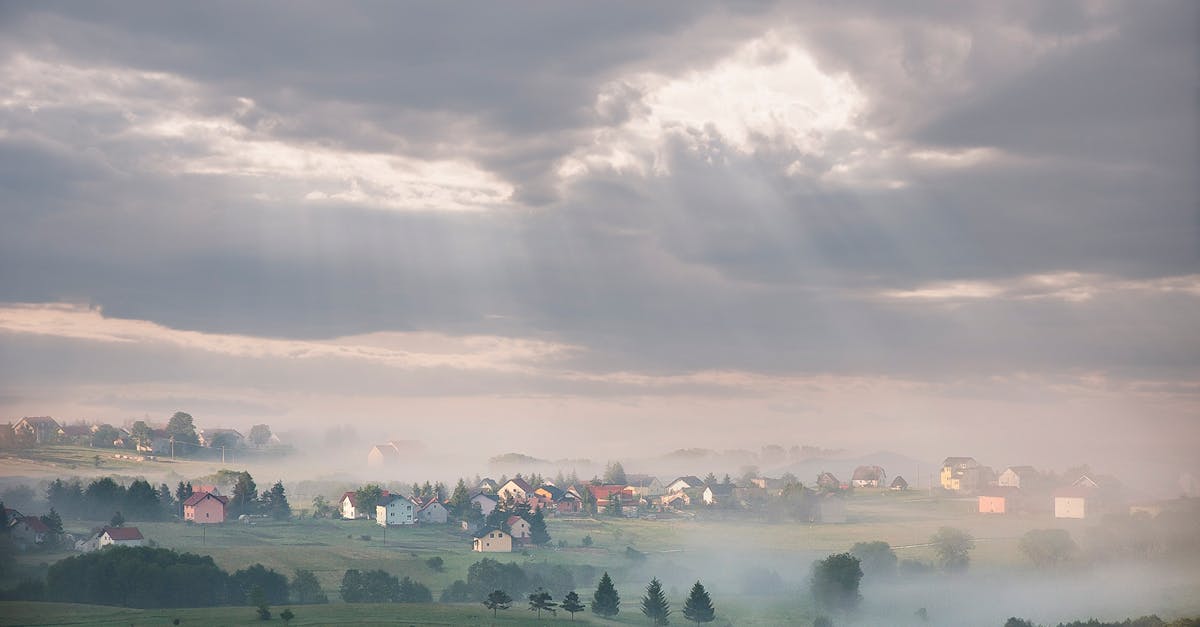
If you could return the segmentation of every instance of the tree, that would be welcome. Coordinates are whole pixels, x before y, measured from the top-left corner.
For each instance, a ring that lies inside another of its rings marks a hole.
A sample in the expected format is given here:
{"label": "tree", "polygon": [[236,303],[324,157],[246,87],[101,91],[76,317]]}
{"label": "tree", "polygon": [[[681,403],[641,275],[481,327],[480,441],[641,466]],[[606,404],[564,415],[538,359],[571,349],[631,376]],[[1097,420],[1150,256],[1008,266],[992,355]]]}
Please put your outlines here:
{"label": "tree", "polygon": [[1042,568],[1054,568],[1068,562],[1078,551],[1078,547],[1067,530],[1059,529],[1031,530],[1023,535],[1018,545],[1018,549],[1036,566]]}
{"label": "tree", "polygon": [[291,518],[292,512],[289,504],[287,500],[285,489],[281,481],[277,481],[272,487],[270,491],[263,494],[263,498],[266,511],[276,520],[286,520]]}
{"label": "tree", "polygon": [[811,585],[811,591],[818,606],[825,609],[848,611],[854,609],[860,602],[859,587],[863,574],[859,560],[848,553],[832,554],[823,560],[814,563]]}
{"label": "tree", "polygon": [[622,517],[622,510],[620,496],[618,493],[613,493],[609,495],[608,502],[605,507],[605,514],[614,517]]}
{"label": "tree", "polygon": [[713,486],[717,485],[718,481],[716,475],[711,472],[706,475],[704,479],[704,484],[707,486]]}
{"label": "tree", "polygon": [[584,536],[581,540],[581,546],[586,548],[590,548],[594,543],[593,539],[590,534]]}
{"label": "tree", "polygon": [[495,618],[498,610],[506,610],[511,607],[512,599],[509,595],[502,590],[494,590],[487,596],[483,602],[486,608],[492,610]]}
{"label": "tree", "polygon": [[265,594],[262,587],[257,585],[253,587],[250,597],[251,602],[256,608],[257,617],[261,620],[270,620],[271,614]]}
{"label": "tree", "polygon": [[233,488],[233,496],[231,504],[235,514],[248,513],[252,513],[256,501],[258,497],[257,487],[250,473],[244,471],[239,473]]}
{"label": "tree", "polygon": [[627,481],[627,477],[622,465],[620,462],[611,462],[606,467],[604,478],[604,483],[609,484],[619,484],[624,485]]}
{"label": "tree", "polygon": [[430,589],[425,585],[415,581],[406,576],[399,581],[398,593],[394,600],[401,603],[428,603],[432,602],[432,595]]}
{"label": "tree", "polygon": [[558,604],[553,601],[550,593],[539,587],[535,592],[531,593],[528,597],[530,611],[535,611],[539,621],[542,610],[549,611],[553,613]]}
{"label": "tree", "polygon": [[593,596],[591,607],[592,612],[603,617],[610,618],[618,614],[620,602],[619,596],[608,573],[606,571],[603,575]]}
{"label": "tree", "polygon": [[51,508],[49,513],[40,517],[41,522],[48,528],[55,538],[63,534],[63,526],[61,517],[54,508]]}
{"label": "tree", "polygon": [[116,439],[120,438],[120,433],[113,425],[103,424],[98,427],[92,435],[91,443],[93,447],[112,448]]}
{"label": "tree", "polygon": [[464,479],[460,478],[457,483],[453,491],[448,503],[450,511],[456,516],[461,517],[466,515],[471,503],[470,498],[470,494]]}
{"label": "tree", "polygon": [[267,445],[270,441],[272,434],[270,427],[266,423],[252,426],[249,434],[249,438],[252,444],[256,447],[261,448]]}
{"label": "tree", "polygon": [[527,517],[530,527],[530,541],[537,546],[543,546],[551,541],[551,537],[547,530],[545,519],[540,509]]}
{"label": "tree", "polygon": [[290,621],[296,616],[290,608],[286,608],[285,610],[281,612],[279,616],[285,623],[285,625],[290,623]]}
{"label": "tree", "polygon": [[579,595],[574,591],[570,591],[564,598],[561,604],[561,608],[569,613],[574,621],[574,615],[579,612],[583,611],[586,607],[580,600]]}
{"label": "tree", "polygon": [[[134,422],[130,430],[131,437],[138,446],[148,447],[152,445],[153,435],[153,431],[145,421],[139,421]],[[111,446],[113,440],[109,440],[107,445]]]}
{"label": "tree", "polygon": [[712,603],[709,595],[701,583],[697,581],[692,588],[683,608],[683,613],[686,618],[698,625],[702,623],[712,622],[715,618],[715,609]]}
{"label": "tree", "polygon": [[186,455],[194,452],[199,445],[199,439],[194,425],[193,416],[184,412],[176,412],[169,421],[165,431],[168,437],[172,439],[178,446],[181,442],[185,445],[175,450],[176,454]]}
{"label": "tree", "polygon": [[444,568],[444,561],[442,557],[438,556],[433,556],[435,557],[428,558],[425,563],[432,570],[436,572],[441,572]]}
{"label": "tree", "polygon": [[377,504],[382,497],[383,489],[377,484],[369,484],[356,490],[355,494],[356,510],[361,513],[365,512],[368,518],[374,518]]}
{"label": "tree", "polygon": [[340,595],[343,601],[349,603],[358,602],[362,600],[364,595],[363,588],[363,579],[360,571],[356,569],[348,569],[344,574],[339,590]]}
{"label": "tree", "polygon": [[110,520],[110,527],[121,527],[125,524],[126,520],[120,511],[116,511]]}
{"label": "tree", "polygon": [[4,534],[9,532],[9,522],[6,508],[5,507],[3,501],[0,501],[0,534]]}
{"label": "tree", "polygon": [[646,593],[642,599],[642,613],[646,616],[651,619],[654,625],[669,625],[670,607],[662,588],[661,584],[657,578],[652,578],[646,589]]}
{"label": "tree", "polygon": [[336,508],[330,504],[324,496],[319,495],[313,498],[312,503],[313,512],[312,517],[315,518],[326,518],[331,516],[336,510]]}
{"label": "tree", "polygon": [[161,483],[158,489],[157,495],[160,507],[160,512],[162,516],[169,516],[176,510],[170,487],[165,483]]}
{"label": "tree", "polygon": [[287,578],[283,575],[258,563],[244,569],[236,571],[232,576],[233,580],[242,591],[247,594],[252,594],[254,590],[262,590],[264,600],[271,604],[283,604],[289,601],[289,587]]}
{"label": "tree", "polygon": [[938,562],[946,572],[961,572],[966,570],[969,564],[969,551],[975,548],[974,537],[964,530],[950,527],[941,527],[930,539],[938,558]]}
{"label": "tree", "polygon": [[157,491],[147,481],[139,479],[133,481],[125,492],[124,501],[124,511],[129,512],[129,517],[135,520],[155,520],[159,518],[162,510]]}
{"label": "tree", "polygon": [[320,604],[329,603],[328,598],[321,588],[319,583],[313,571],[304,569],[297,569],[289,585],[290,596],[293,601],[300,604]]}
{"label": "tree", "polygon": [[865,576],[873,578],[886,578],[894,576],[897,568],[898,558],[888,543],[883,541],[875,541],[871,542],[861,542],[854,544],[849,553],[858,559]]}

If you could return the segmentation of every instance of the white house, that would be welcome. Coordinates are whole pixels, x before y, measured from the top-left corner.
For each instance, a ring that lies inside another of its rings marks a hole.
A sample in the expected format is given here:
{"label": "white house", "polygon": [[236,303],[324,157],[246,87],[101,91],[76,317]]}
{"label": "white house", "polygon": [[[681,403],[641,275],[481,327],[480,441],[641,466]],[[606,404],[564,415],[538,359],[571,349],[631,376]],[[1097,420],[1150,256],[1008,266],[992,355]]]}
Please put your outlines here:
{"label": "white house", "polygon": [[479,505],[482,513],[485,516],[489,515],[497,506],[498,502],[495,496],[480,491],[471,497],[471,503]]}
{"label": "white house", "polygon": [[521,501],[533,496],[534,488],[527,482],[523,478],[517,478],[511,479],[498,489],[497,494],[500,498],[506,500],[511,498],[517,501]]}
{"label": "white house", "polygon": [[144,542],[144,537],[138,528],[134,527],[106,527],[99,533],[97,545],[101,548],[108,546],[143,546]]}
{"label": "white house", "polygon": [[1092,494],[1087,488],[1069,487],[1058,490],[1054,494],[1054,518],[1083,519],[1088,516],[1088,501]]}
{"label": "white house", "polygon": [[416,506],[410,499],[396,495],[392,495],[380,501],[376,508],[376,522],[381,526],[413,525],[416,521],[415,515]]}
{"label": "white house", "polygon": [[506,522],[510,534],[515,541],[522,543],[528,542],[531,537],[531,527],[528,521],[519,516],[513,515],[508,518]]}
{"label": "white house", "polygon": [[704,487],[705,483],[697,477],[693,476],[683,476],[676,479],[666,486],[666,493],[672,493],[681,492],[687,489]]}

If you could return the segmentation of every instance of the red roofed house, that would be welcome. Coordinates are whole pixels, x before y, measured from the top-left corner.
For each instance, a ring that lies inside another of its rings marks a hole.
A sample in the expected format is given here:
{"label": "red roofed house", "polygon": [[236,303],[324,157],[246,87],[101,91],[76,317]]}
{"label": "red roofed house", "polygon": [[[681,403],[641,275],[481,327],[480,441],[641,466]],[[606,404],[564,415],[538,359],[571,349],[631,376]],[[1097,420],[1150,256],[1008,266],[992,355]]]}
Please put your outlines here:
{"label": "red roofed house", "polygon": [[225,521],[228,498],[207,492],[195,492],[183,502],[184,519],[199,524],[221,523]]}
{"label": "red roofed house", "polygon": [[[339,503],[339,507],[342,518],[347,519],[366,519],[372,517],[375,512],[367,511],[367,508],[359,508],[357,502],[356,492],[352,491],[346,491]],[[390,495],[388,491],[384,490],[381,494],[379,501],[381,503],[387,502]]]}
{"label": "red roofed house", "polygon": [[636,502],[637,498],[627,486],[617,484],[599,485],[598,486],[588,485],[587,488],[595,500],[597,508],[602,509],[607,506],[614,494],[622,503],[629,502]]}
{"label": "red roofed house", "polygon": [[9,533],[19,546],[26,547],[43,543],[50,534],[50,530],[40,518],[35,516],[23,516],[10,523]]}
{"label": "red roofed house", "polygon": [[531,528],[529,523],[524,518],[514,515],[507,519],[505,525],[514,541],[521,544],[525,544],[529,542],[531,537]]}
{"label": "red roofed house", "polygon": [[117,546],[143,546],[144,542],[144,537],[137,527],[105,527],[99,535],[98,545],[100,549],[110,545]]}

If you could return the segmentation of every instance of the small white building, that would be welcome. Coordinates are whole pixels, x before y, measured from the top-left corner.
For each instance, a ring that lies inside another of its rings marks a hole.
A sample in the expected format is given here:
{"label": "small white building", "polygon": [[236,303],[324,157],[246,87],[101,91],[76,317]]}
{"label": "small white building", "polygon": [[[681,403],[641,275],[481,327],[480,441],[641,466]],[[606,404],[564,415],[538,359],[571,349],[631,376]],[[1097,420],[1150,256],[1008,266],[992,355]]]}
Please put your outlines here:
{"label": "small white building", "polygon": [[376,508],[376,522],[381,526],[413,525],[416,521],[415,514],[416,506],[410,499],[395,495],[391,495],[380,502]]}
{"label": "small white building", "polygon": [[1031,466],[1010,466],[1003,471],[997,478],[997,485],[1001,487],[1007,487],[1029,489],[1035,485],[1039,477],[1037,471]]}
{"label": "small white building", "polygon": [[1081,519],[1087,518],[1088,513],[1087,501],[1091,495],[1087,489],[1072,487],[1057,491],[1054,495],[1054,518]]}
{"label": "small white building", "polygon": [[109,546],[131,546],[135,547],[144,545],[144,537],[137,527],[106,527],[99,533],[97,545],[100,549]]}

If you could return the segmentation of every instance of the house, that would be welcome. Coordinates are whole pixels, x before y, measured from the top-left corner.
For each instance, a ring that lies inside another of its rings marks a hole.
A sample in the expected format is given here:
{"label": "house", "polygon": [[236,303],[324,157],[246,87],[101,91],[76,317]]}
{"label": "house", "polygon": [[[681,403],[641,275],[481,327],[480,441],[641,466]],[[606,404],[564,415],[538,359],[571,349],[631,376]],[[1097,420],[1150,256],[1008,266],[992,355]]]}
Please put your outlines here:
{"label": "house", "polygon": [[13,425],[13,431],[18,440],[26,439],[39,444],[53,443],[61,436],[61,426],[52,418],[48,416],[41,417],[25,417]]}
{"label": "house", "polygon": [[702,493],[702,501],[705,505],[716,506],[729,506],[734,504],[733,496],[734,488],[733,484],[715,484],[705,487]]}
{"label": "house", "polygon": [[155,454],[166,454],[171,451],[172,441],[165,428],[154,428],[151,431],[150,441],[146,442],[141,442],[136,445],[137,450],[141,452],[149,452]]}
{"label": "house", "polygon": [[998,476],[997,483],[999,487],[1009,487],[1025,489],[1027,490],[1036,486],[1039,478],[1038,472],[1031,466],[1012,466],[1008,467]]}
{"label": "house", "polygon": [[666,492],[671,493],[680,492],[686,489],[693,488],[700,488],[704,486],[704,482],[695,476],[681,476],[676,479],[666,486]]}
{"label": "house", "polygon": [[429,524],[444,524],[448,521],[449,513],[444,504],[435,497],[431,497],[423,503],[419,505],[416,511],[416,518],[418,522]]}
{"label": "house", "polygon": [[477,490],[491,494],[495,494],[499,486],[499,484],[494,480],[490,478],[484,478],[478,483]]}
{"label": "house", "polygon": [[528,521],[519,516],[513,515],[508,518],[505,522],[505,526],[511,536],[512,540],[520,544],[526,544],[530,541],[531,535],[531,527]]}
{"label": "house", "polygon": [[395,464],[400,462],[402,458],[398,449],[390,443],[373,446],[368,453],[367,458],[368,465],[372,467],[378,467]]}
{"label": "house", "polygon": [[831,473],[827,472],[821,472],[817,477],[816,483],[819,489],[823,490],[832,491],[840,490],[842,486],[838,478]]}
{"label": "house", "polygon": [[79,445],[90,445],[94,431],[93,426],[85,424],[76,424],[72,425],[66,425],[61,427],[61,438],[68,443]]}
{"label": "house", "polygon": [[598,485],[588,485],[587,488],[591,494],[596,504],[597,508],[601,510],[605,508],[614,497],[622,503],[635,502],[639,499],[625,485],[617,484]]}
{"label": "house", "polygon": [[390,494],[380,499],[376,507],[375,518],[378,525],[383,526],[412,525],[416,523],[415,513],[417,506],[413,501],[397,494]]}
{"label": "house", "polygon": [[652,475],[640,474],[626,474],[626,482],[632,493],[636,496],[648,499],[666,493],[666,488],[658,478]]}
{"label": "house", "polygon": [[558,501],[566,493],[563,489],[551,484],[544,484],[535,490],[534,495],[541,499],[552,502]]}
{"label": "house", "polygon": [[1089,502],[1094,496],[1093,489],[1077,486],[1069,486],[1055,491],[1053,495],[1055,518],[1082,519],[1087,518],[1089,514]]}
{"label": "house", "polygon": [[965,491],[972,491],[979,487],[979,473],[980,465],[972,457],[947,457],[943,463],[940,473],[940,484],[943,489],[956,492]]}
{"label": "house", "polygon": [[[339,508],[342,518],[347,519],[363,519],[370,518],[374,512],[367,511],[358,507],[357,502],[356,492],[352,491],[346,491],[339,502]],[[378,502],[383,502],[391,496],[388,491],[384,490]]]}
{"label": "house", "polygon": [[511,499],[515,501],[523,501],[531,497],[535,491],[533,487],[526,481],[519,476],[508,481],[496,492],[500,499],[506,500]]}
{"label": "house", "polygon": [[473,546],[473,551],[478,552],[511,552],[513,544],[512,536],[502,530],[492,528],[481,530],[474,535]]}
{"label": "house", "polygon": [[582,500],[578,495],[571,491],[564,491],[561,497],[554,502],[554,510],[559,513],[579,513],[582,509]]}
{"label": "house", "polygon": [[691,499],[690,495],[683,491],[677,491],[661,496],[660,501],[663,508],[673,508],[690,507],[691,503]]}
{"label": "house", "polygon": [[478,492],[471,496],[470,501],[473,504],[478,504],[483,515],[487,516],[497,507],[498,501],[496,497],[490,493]]}
{"label": "house", "polygon": [[233,429],[223,428],[207,428],[199,430],[199,445],[206,447],[213,447],[214,443],[219,438],[225,442],[225,447],[234,447],[239,448],[245,446],[245,437],[238,431]]}
{"label": "house", "polygon": [[877,488],[882,486],[886,480],[886,473],[880,466],[874,465],[858,466],[853,472],[851,482],[852,487],[870,487]]}
{"label": "house", "polygon": [[23,548],[43,544],[52,532],[47,525],[37,516],[22,516],[11,520],[9,528],[10,536],[18,546]]}
{"label": "house", "polygon": [[184,520],[199,524],[213,524],[225,522],[228,497],[216,495],[210,492],[194,491],[192,495],[183,502]]}
{"label": "house", "polygon": [[909,486],[906,480],[901,476],[897,475],[890,484],[889,489],[896,491],[903,491],[908,490]]}
{"label": "house", "polygon": [[978,495],[978,513],[1002,514],[1011,513],[1019,509],[1020,490],[1016,487],[1006,486],[1000,486],[987,489]]}
{"label": "house", "polygon": [[143,546],[145,539],[137,527],[104,527],[100,533],[97,544],[99,548],[103,548],[107,546]]}

